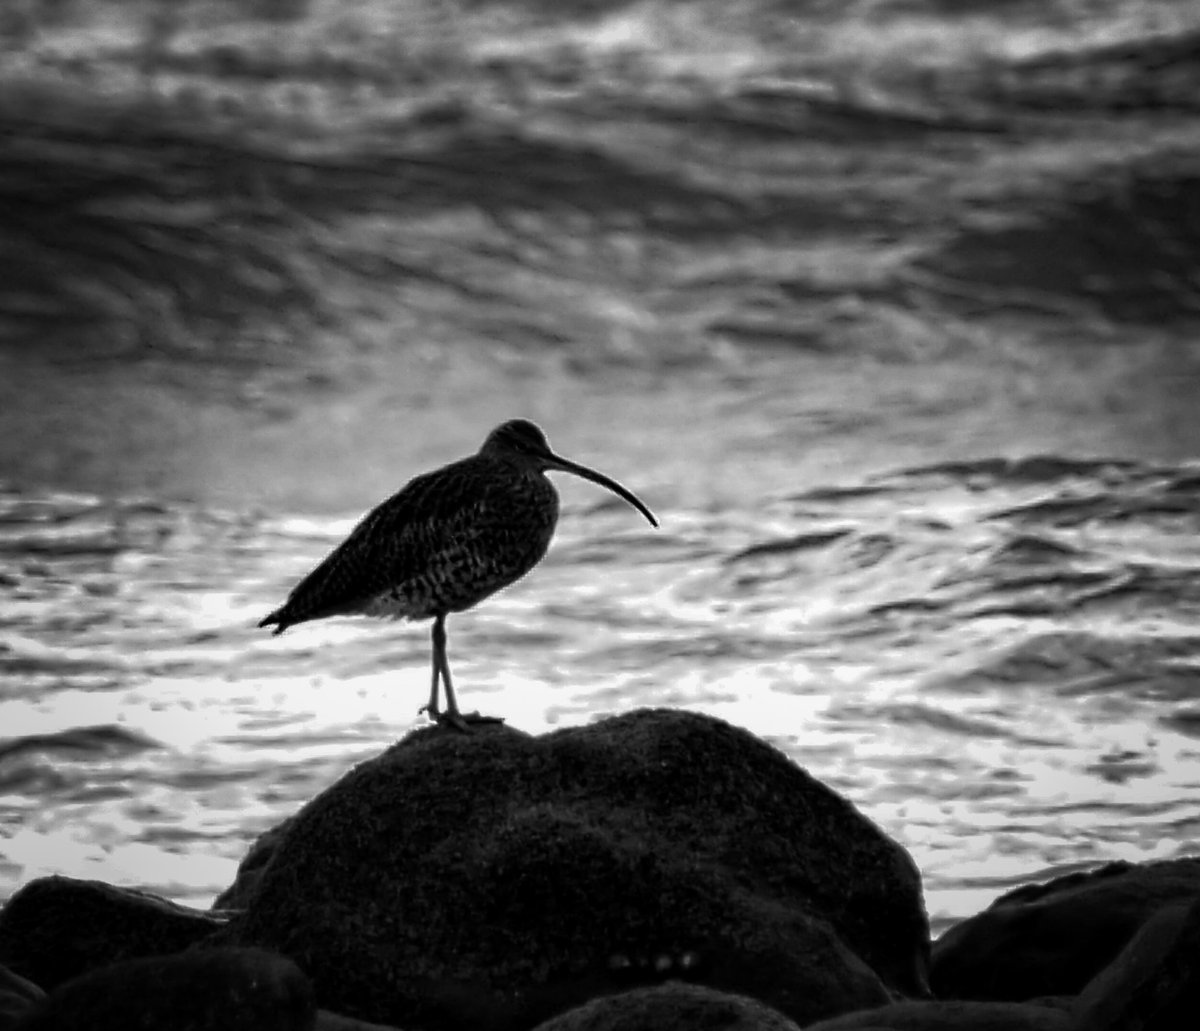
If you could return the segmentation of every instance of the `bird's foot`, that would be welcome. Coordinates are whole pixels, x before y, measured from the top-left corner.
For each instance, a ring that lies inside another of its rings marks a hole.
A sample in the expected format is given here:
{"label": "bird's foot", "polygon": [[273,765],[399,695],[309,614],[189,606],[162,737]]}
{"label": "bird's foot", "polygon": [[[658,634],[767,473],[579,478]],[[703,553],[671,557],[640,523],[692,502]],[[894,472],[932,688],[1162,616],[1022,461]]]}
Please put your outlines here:
{"label": "bird's foot", "polygon": [[484,715],[476,711],[469,713],[455,713],[454,715],[467,724],[501,724],[505,722],[504,718],[500,717]]}
{"label": "bird's foot", "polygon": [[466,713],[454,711],[438,714],[435,718],[439,726],[448,726],[462,733],[470,733],[473,725],[499,724],[504,722],[503,718],[482,715],[478,712]]}
{"label": "bird's foot", "polygon": [[444,711],[426,704],[418,711],[428,713],[429,717],[440,726],[447,726],[463,733],[470,733],[472,725],[500,724],[504,722],[504,718],[483,715],[478,712],[462,713],[457,710]]}

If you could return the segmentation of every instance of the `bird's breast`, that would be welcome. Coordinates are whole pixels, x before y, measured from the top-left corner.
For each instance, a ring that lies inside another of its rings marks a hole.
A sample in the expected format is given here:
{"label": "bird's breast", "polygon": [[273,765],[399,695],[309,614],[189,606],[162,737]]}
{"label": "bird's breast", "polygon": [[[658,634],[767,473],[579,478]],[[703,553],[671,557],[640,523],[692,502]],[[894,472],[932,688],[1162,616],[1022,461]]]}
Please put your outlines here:
{"label": "bird's breast", "polygon": [[530,474],[506,483],[503,488],[483,492],[464,524],[462,536],[447,546],[454,556],[441,575],[436,593],[450,612],[470,607],[528,573],[545,555],[556,526],[559,506],[557,492],[542,474]]}
{"label": "bird's breast", "polygon": [[362,611],[381,617],[421,619],[443,612],[464,611],[528,573],[544,557],[556,527],[559,505],[555,487],[540,473],[480,484],[478,495],[449,518],[432,523],[420,531],[410,527],[408,543],[420,556],[410,574],[372,597]]}
{"label": "bird's breast", "polygon": [[558,496],[552,484],[541,473],[524,477],[506,489],[489,492],[481,496],[466,527],[468,537],[476,542],[480,562],[499,571],[511,571],[515,578],[532,568],[545,554],[557,524],[559,508]]}

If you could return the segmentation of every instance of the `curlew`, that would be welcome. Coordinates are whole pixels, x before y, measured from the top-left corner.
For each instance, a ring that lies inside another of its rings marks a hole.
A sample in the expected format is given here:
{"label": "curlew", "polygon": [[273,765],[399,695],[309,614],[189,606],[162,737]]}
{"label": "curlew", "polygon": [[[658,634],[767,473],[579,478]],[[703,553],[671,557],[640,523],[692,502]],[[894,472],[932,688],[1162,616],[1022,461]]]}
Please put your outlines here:
{"label": "curlew", "polygon": [[[528,573],[544,557],[558,520],[559,496],[545,473],[552,470],[568,472],[607,488],[640,511],[653,526],[658,525],[654,515],[631,491],[599,472],[554,454],[542,430],[527,420],[506,421],[490,433],[476,454],[417,477],[366,515],[345,540],[293,588],[284,604],[264,618],[258,626],[274,626],[275,635],[296,624],[335,615],[359,614],[413,620],[432,619],[432,683],[429,701],[420,708],[436,721],[466,731],[472,722],[500,722],[497,718],[459,712],[446,655],[446,621],[448,614],[467,610]],[[439,683],[444,687],[446,710],[439,708]]]}

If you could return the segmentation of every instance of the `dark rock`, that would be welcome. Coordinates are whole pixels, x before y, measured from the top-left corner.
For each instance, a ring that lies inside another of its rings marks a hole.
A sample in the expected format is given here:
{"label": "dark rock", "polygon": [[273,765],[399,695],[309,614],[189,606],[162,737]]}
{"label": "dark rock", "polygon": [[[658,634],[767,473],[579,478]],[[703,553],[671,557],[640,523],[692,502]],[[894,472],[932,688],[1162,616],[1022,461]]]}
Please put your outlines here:
{"label": "dark rock", "polygon": [[437,1029],[469,1025],[483,1030],[525,1027],[601,995],[678,977],[762,1000],[800,1022],[888,1001],[881,978],[903,993],[923,993],[928,933],[918,873],[908,854],[849,804],[767,744],[718,720],[685,712],[649,709],[534,738],[506,726],[479,727],[469,735],[424,728],[354,770],[300,811],[269,862],[247,905],[213,941],[270,947],[296,959],[313,977],[321,1006],[365,1019]]}
{"label": "dark rock", "polygon": [[282,957],[254,949],[222,949],[184,953],[176,956],[129,960],[91,971],[60,986],[16,1024],[14,1031],[251,1031],[313,1031],[315,1016],[311,985],[295,965]]}
{"label": "dark rock", "polygon": [[940,997],[1018,1001],[1045,995],[1076,995],[1118,955],[1144,922],[1164,905],[1200,897],[1200,859],[1191,858],[1142,864],[1114,863],[1089,872],[1061,877],[1045,884],[1022,887],[1001,897],[983,912],[950,928],[934,945],[932,981],[935,993]]}
{"label": "dark rock", "polygon": [[317,1010],[315,1031],[399,1031],[392,1026],[370,1023],[324,1010]]}
{"label": "dark rock", "polygon": [[1078,1031],[1175,1031],[1195,1026],[1200,1012],[1200,901],[1167,905],[1147,921],[1112,964],[1089,984],[1077,1001]]}
{"label": "dark rock", "polygon": [[263,872],[292,823],[292,818],[288,818],[260,835],[254,842],[239,864],[234,883],[217,896],[211,907],[211,911],[237,910],[245,908],[254,892]]}
{"label": "dark rock", "polygon": [[98,882],[54,876],[34,880],[15,893],[0,912],[0,962],[48,991],[88,970],[125,959],[176,952],[209,935],[223,924],[213,917],[142,892],[114,887]]}
{"label": "dark rock", "polygon": [[751,998],[717,991],[698,985],[672,982],[595,999],[537,1026],[536,1031],[675,1031],[798,1031],[797,1025],[775,1010]]}
{"label": "dark rock", "polygon": [[963,1001],[917,1001],[903,1002],[857,1012],[810,1025],[805,1031],[1076,1031],[1074,1018],[1066,1007],[1020,1003]]}
{"label": "dark rock", "polygon": [[0,965],[0,1031],[8,1031],[32,1006],[43,998],[45,994],[38,986],[14,973],[6,967]]}

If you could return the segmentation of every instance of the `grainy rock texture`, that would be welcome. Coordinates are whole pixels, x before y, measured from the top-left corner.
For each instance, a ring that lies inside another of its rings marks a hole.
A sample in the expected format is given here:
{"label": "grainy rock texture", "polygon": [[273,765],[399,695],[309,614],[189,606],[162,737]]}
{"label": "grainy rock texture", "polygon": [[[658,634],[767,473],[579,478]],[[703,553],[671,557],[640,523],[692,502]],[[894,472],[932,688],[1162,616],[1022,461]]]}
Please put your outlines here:
{"label": "grainy rock texture", "polygon": [[1200,900],[1189,903],[1179,902],[1162,908],[1146,922],[1113,963],[1088,985],[1077,1001],[1078,1031],[1179,1031],[1200,1022]]}
{"label": "grainy rock texture", "polygon": [[1041,885],[1024,886],[1001,897],[986,910],[950,928],[934,945],[932,985],[938,997],[1019,1001],[1045,995],[1076,995],[1119,954],[1145,921],[1166,904],[1200,898],[1200,857],[1141,864],[1113,863],[1090,872],[1062,877]]}
{"label": "grainy rock texture", "polygon": [[221,926],[220,921],[194,910],[165,901],[157,896],[92,881],[55,876],[37,879],[22,887],[0,910],[0,962],[47,991],[87,971],[124,959],[174,953],[200,940]]}
{"label": "grainy rock texture", "polygon": [[300,810],[243,900],[246,907],[212,941],[268,947],[294,958],[313,978],[322,1007],[370,1020],[438,1029],[470,1025],[481,1030],[526,1028],[593,997],[675,977],[758,998],[800,1023],[889,1000],[882,981],[910,995],[924,993],[928,932],[918,873],[908,854],[841,798],[762,740],[713,718],[681,711],[643,710],[533,738],[506,726],[480,727],[466,735],[435,728],[419,730],[353,771]]}
{"label": "grainy rock texture", "polygon": [[323,1010],[318,1010],[314,1031],[401,1031],[393,1027],[364,1021]]}
{"label": "grainy rock texture", "polygon": [[26,979],[20,977],[6,967],[0,965],[0,1031],[9,1031],[23,1015],[44,997],[45,993],[37,986]]}
{"label": "grainy rock texture", "polygon": [[260,835],[254,842],[239,864],[234,883],[218,895],[211,905],[211,911],[234,910],[244,908],[253,894],[264,869],[274,854],[279,842],[285,837],[293,821],[289,818]]}
{"label": "grainy rock texture", "polygon": [[315,1016],[311,985],[294,964],[280,956],[249,949],[224,949],[185,953],[170,957],[129,960],[94,970],[60,986],[19,1021],[13,1031],[280,1031],[313,1031]]}
{"label": "grainy rock texture", "polygon": [[1067,1007],[1013,1003],[961,1001],[915,1001],[898,1003],[857,1012],[810,1025],[805,1031],[947,1031],[1077,1031],[1074,1019]]}
{"label": "grainy rock texture", "polygon": [[703,986],[674,982],[602,997],[561,1014],[538,1026],[536,1031],[692,1031],[799,1031],[797,1025],[775,1010],[753,999],[717,991]]}

